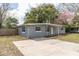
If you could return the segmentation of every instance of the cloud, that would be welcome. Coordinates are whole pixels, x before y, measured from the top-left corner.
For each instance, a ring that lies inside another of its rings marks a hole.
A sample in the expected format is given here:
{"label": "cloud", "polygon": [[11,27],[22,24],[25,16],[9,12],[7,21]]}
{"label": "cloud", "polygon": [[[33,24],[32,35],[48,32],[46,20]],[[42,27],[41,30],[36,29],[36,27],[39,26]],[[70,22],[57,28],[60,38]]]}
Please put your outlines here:
{"label": "cloud", "polygon": [[27,7],[25,3],[18,3],[18,8],[13,10],[10,10],[10,12],[9,10],[10,16],[15,17],[19,20],[19,23],[23,23],[23,18],[25,14]]}

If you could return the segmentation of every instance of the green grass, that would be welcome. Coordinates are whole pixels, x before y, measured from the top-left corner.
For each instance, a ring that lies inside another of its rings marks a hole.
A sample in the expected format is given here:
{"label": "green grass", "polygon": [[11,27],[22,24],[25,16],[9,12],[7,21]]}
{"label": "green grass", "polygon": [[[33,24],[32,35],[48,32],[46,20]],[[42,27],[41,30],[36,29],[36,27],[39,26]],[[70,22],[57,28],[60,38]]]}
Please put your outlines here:
{"label": "green grass", "polygon": [[0,56],[18,56],[22,55],[20,52],[13,43],[13,41],[17,41],[22,40],[25,38],[18,36],[0,36]]}
{"label": "green grass", "polygon": [[70,32],[69,34],[56,36],[50,38],[60,39],[61,40],[73,42],[79,43],[79,33],[73,33],[71,34]]}

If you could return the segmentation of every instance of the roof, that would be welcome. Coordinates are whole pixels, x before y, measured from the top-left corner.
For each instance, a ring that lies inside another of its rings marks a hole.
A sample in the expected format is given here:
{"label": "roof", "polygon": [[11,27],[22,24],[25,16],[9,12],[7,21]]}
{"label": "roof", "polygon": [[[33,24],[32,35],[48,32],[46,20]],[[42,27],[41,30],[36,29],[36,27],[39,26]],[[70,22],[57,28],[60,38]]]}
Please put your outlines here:
{"label": "roof", "polygon": [[19,25],[22,26],[27,26],[38,25],[44,25],[55,26],[59,26],[60,27],[64,25],[55,24],[47,23],[28,23],[24,25]]}

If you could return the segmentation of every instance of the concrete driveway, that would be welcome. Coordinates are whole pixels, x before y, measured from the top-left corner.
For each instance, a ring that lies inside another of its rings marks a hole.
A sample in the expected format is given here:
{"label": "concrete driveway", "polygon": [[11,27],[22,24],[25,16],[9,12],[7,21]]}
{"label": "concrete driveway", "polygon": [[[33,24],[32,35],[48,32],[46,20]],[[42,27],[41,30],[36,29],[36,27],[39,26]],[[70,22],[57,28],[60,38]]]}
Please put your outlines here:
{"label": "concrete driveway", "polygon": [[13,42],[16,46],[21,52],[23,55],[28,56],[79,56],[79,44],[68,42],[55,39],[43,38],[38,38],[34,39],[30,39],[21,41],[17,41]]}

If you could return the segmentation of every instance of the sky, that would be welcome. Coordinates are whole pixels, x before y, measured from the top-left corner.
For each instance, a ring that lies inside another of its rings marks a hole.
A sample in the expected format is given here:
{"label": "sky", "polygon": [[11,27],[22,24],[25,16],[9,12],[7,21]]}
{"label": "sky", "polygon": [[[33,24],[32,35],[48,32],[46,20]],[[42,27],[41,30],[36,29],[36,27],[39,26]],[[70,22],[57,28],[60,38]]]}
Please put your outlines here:
{"label": "sky", "polygon": [[[11,5],[14,9],[13,9],[9,11],[10,14],[9,15],[11,15],[12,17],[16,17],[19,21],[20,24],[22,24],[23,23],[23,19],[26,12],[29,10],[30,10],[30,7],[35,7],[38,6],[40,3],[51,3],[54,4],[55,6],[58,5],[58,3],[62,3],[62,2],[65,2],[65,0],[63,0],[61,1],[61,0],[8,0],[6,1],[7,2],[7,1],[12,1],[13,3],[16,2],[17,4],[13,4],[13,5]],[[68,1],[66,0],[67,2],[71,3],[70,0],[68,0]],[[77,1],[75,0],[75,1],[74,0],[72,2],[74,1],[74,2],[78,2],[79,0]],[[17,5],[17,4],[19,4]]]}
{"label": "sky", "polygon": [[[55,6],[58,5],[58,3],[78,3],[79,2],[79,0],[0,0],[0,3],[14,3],[10,5],[11,6],[11,10],[8,11],[8,15],[12,16],[12,17],[16,17],[19,20],[19,24],[22,24],[23,23],[23,18],[24,18],[24,16],[27,11],[30,10],[31,7],[35,7],[38,6],[39,4],[41,4],[41,3],[51,3],[54,4]],[[15,3],[15,4],[14,4]]]}
{"label": "sky", "polygon": [[18,3],[9,3],[9,8],[10,6],[9,10],[13,10],[18,8]]}
{"label": "sky", "polygon": [[19,20],[19,24],[22,24],[23,23],[23,19],[25,15],[25,13],[29,10],[30,10],[31,7],[35,7],[42,3],[51,3],[55,5],[59,4],[57,3],[53,3],[53,0],[34,0],[36,1],[32,0],[19,0],[21,1],[14,4],[11,4],[12,9],[10,10],[9,11],[10,15],[9,13],[10,16],[15,17]]}

